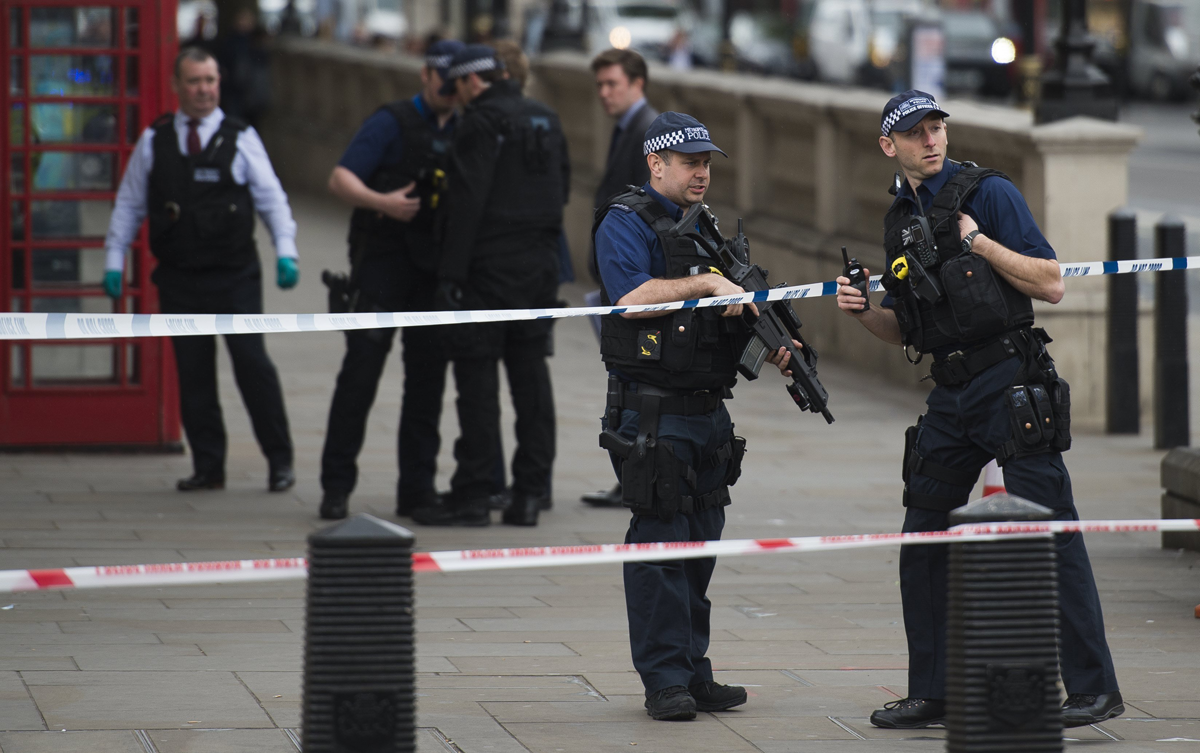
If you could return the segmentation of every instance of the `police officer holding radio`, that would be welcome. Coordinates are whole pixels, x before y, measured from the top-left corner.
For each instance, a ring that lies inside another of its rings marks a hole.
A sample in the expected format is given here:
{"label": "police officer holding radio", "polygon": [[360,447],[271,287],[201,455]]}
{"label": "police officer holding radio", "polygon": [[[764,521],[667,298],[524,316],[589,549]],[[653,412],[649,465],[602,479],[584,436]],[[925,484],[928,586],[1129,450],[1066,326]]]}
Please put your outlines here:
{"label": "police officer holding radio", "polygon": [[[349,236],[351,272],[348,280],[332,280],[335,293],[345,294],[345,301],[331,300],[332,307],[360,311],[431,310],[439,254],[433,231],[434,214],[444,189],[450,137],[455,121],[453,96],[440,93],[451,58],[465,45],[448,39],[429,45],[421,72],[422,91],[414,97],[383,106],[365,120],[328,180],[331,192],[354,207]],[[366,423],[396,330],[392,329],[346,331],[347,348],[330,409],[322,460],[321,481],[324,493],[319,515],[327,519],[344,519],[357,478],[356,459],[364,441]],[[447,364],[438,338],[439,327],[415,327],[402,330],[404,381],[398,441],[400,476],[397,492],[397,515],[408,515],[414,508],[437,503],[434,485],[439,442],[439,425]]]}
{"label": "police officer holding radio", "polygon": [[[220,78],[216,60],[204,49],[186,46],[176,57],[172,86],[179,99],[179,111],[161,116],[141,135],[130,158],[117,195],[106,241],[105,291],[115,299],[122,295],[125,252],[148,215],[150,248],[158,262],[150,278],[158,288],[161,312],[175,314],[262,314],[262,272],[254,237],[255,212],[265,221],[275,244],[277,285],[285,290],[294,286],[299,278],[296,228],[287,199],[256,130],[220,110]],[[176,484],[180,491],[224,488],[227,441],[218,395],[215,339],[209,335],[172,337],[179,383],[181,419],[193,457],[194,474]],[[281,492],[294,485],[293,450],[278,374],[267,353],[262,333],[224,336],[237,383],[268,466],[268,490]]]}
{"label": "police officer holding radio", "polygon": [[[456,93],[466,109],[452,141],[442,258],[438,270],[438,305],[465,310],[550,307],[557,303],[560,235],[569,181],[568,147],[556,112],[522,95],[518,83],[508,78],[492,47],[470,44],[453,56],[442,93]],[[552,354],[551,319],[505,323],[461,324],[449,328],[442,338],[447,354],[453,359],[461,434],[455,445],[456,470],[451,481],[451,492],[435,506],[414,510],[413,521],[427,525],[483,526],[490,523],[489,509],[499,458],[499,400],[498,359],[505,360],[516,416],[512,500],[502,517],[505,524],[535,526],[540,510],[549,508],[551,474],[555,451],[555,414],[547,357]]]}
{"label": "police officer holding radio", "polygon": [[[1004,468],[1006,490],[1052,509],[1058,519],[1078,520],[1062,452],[1070,447],[1069,391],[1046,348],[1051,338],[1034,324],[1033,298],[1056,304],[1065,293],[1059,264],[1018,190],[1002,172],[947,160],[947,113],[927,93],[911,90],[891,99],[882,113],[880,148],[899,163],[892,206],[885,219],[886,295],[879,306],[867,305],[864,285],[852,286],[848,277],[838,277],[838,306],[883,341],[903,345],[911,363],[932,355],[930,374],[936,384],[927,401],[928,411],[906,434],[904,467],[905,532],[945,530],[949,511],[965,504],[983,466],[994,456]],[[1068,534],[1056,537],[1061,613],[1060,665],[1068,696],[1062,710],[1065,727],[1095,724],[1125,711],[1105,636],[1100,601],[1082,535]],[[873,725],[890,728],[921,728],[945,720],[947,546],[910,546],[902,548],[900,563],[902,601],[909,648],[908,698],[888,704],[870,717]]]}
{"label": "police officer holding radio", "polygon": [[[730,500],[729,488],[738,478],[746,441],[736,436],[724,402],[736,380],[738,358],[748,338],[741,303],[720,308],[685,309],[665,315],[649,313],[602,317],[601,355],[609,372],[608,398],[601,439],[621,483],[623,503],[633,511],[625,543],[719,540]],[[616,195],[597,211],[593,234],[603,305],[637,305],[741,293],[744,289],[711,270],[713,260],[675,227],[689,206],[702,203],[709,186],[711,155],[723,152],[712,143],[707,128],[689,115],[669,111],[658,116],[644,134],[643,151],[651,175],[647,184]],[[688,720],[701,711],[721,711],[745,703],[745,689],[715,684],[707,656],[711,606],[705,594],[715,566],[715,558],[629,563],[623,569],[633,662],[645,686],[647,713],[656,720]],[[754,304],[744,306],[757,316]]]}

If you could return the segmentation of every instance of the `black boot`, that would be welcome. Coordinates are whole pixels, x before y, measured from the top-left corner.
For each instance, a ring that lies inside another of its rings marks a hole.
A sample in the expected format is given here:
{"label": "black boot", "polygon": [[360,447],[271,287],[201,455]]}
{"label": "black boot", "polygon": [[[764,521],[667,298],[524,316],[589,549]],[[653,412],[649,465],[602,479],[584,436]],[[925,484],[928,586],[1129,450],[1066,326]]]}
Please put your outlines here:
{"label": "black boot", "polygon": [[912,729],[923,728],[936,724],[943,724],[945,720],[945,701],[940,699],[928,699],[906,698],[901,700],[888,703],[883,708],[871,713],[870,722],[877,727],[896,729]]}
{"label": "black boot", "polygon": [[223,473],[217,473],[195,472],[191,477],[180,479],[177,483],[177,490],[182,491],[211,490],[224,489],[225,483],[225,479]]}
{"label": "black boot", "polygon": [[415,508],[438,505],[438,495],[435,490],[431,489],[421,492],[412,492],[406,493],[398,491],[397,497],[396,516],[401,517],[410,517]]}
{"label": "black boot", "polygon": [[547,495],[536,495],[514,490],[511,505],[503,512],[502,521],[506,524],[524,526],[536,526],[538,521],[538,515]]}
{"label": "black boot", "polygon": [[1063,721],[1063,726],[1068,728],[1092,725],[1116,717],[1124,713],[1125,709],[1120,691],[1115,691],[1111,693],[1097,695],[1077,694],[1070,694],[1062,707]]}
{"label": "black boot", "polygon": [[582,495],[581,500],[588,505],[595,507],[614,507],[618,508],[623,507],[622,496],[622,488],[619,483],[610,490],[590,493]]}
{"label": "black boot", "polygon": [[454,499],[450,493],[439,495],[436,504],[419,507],[412,510],[412,520],[420,525],[435,526],[482,527],[490,524],[490,514],[487,497],[461,502]]}
{"label": "black boot", "polygon": [[329,490],[324,492],[319,512],[321,519],[332,520],[337,520],[344,519],[348,513],[348,503],[349,493],[344,491],[336,490]]}
{"label": "black boot", "polygon": [[645,702],[647,714],[656,720],[679,721],[693,720],[696,716],[697,706],[696,701],[684,686],[672,686],[656,692],[650,695]]}
{"label": "black boot", "polygon": [[697,710],[706,712],[723,711],[746,703],[748,696],[747,692],[744,688],[724,685],[711,681],[692,684],[688,689],[695,701]]}

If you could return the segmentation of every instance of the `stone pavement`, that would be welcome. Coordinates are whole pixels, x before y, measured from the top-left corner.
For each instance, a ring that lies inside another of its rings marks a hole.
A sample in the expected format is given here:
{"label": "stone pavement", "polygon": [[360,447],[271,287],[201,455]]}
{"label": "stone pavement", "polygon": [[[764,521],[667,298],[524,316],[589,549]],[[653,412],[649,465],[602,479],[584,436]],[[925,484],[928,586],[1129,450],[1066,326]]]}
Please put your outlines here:
{"label": "stone pavement", "polygon": [[[871,710],[905,694],[906,659],[894,549],[721,559],[710,593],[714,605],[711,655],[720,681],[745,685],[752,696],[746,707],[685,723],[652,722],[643,712],[641,687],[630,663],[620,573],[617,565],[418,577],[419,749],[424,752],[606,751],[941,751],[944,731],[877,731],[866,721]],[[205,753],[216,752],[295,753],[299,719],[303,583],[282,583],[0,594],[0,748],[6,753]],[[274,335],[268,345],[282,374],[296,444],[299,482],[290,494],[267,494],[266,471],[222,355],[222,397],[231,436],[228,490],[184,495],[172,491],[174,480],[190,471],[185,455],[0,454],[0,569],[303,555],[306,535],[320,527],[318,465],[326,413],[342,350],[340,334]],[[922,394],[897,389],[853,368],[821,362],[836,424],[794,410],[778,376],[743,385],[729,408],[751,448],[727,518],[726,538],[894,531],[901,521],[899,466],[902,432],[922,409]],[[1197,554],[1160,550],[1155,534],[1090,536],[1089,540],[1128,713],[1117,721],[1070,732],[1069,750],[1179,751],[1200,749],[1200,621],[1192,616],[1200,595]],[[559,324],[554,369],[559,425],[554,508],[536,529],[415,530],[420,550],[621,541],[627,518],[622,511],[585,509],[578,495],[612,484],[611,470],[595,441],[605,382],[588,323],[571,319]],[[1159,460],[1148,429],[1137,437],[1080,436],[1068,456],[1080,512],[1088,518],[1157,518]],[[321,268],[342,266],[346,211],[319,198],[298,196],[303,279],[293,294],[267,288],[267,307],[274,311],[322,311]],[[360,488],[351,509],[393,519],[399,370],[393,358],[372,417]],[[443,417],[442,487],[451,467],[448,448],[457,431],[450,397]],[[565,295],[578,304],[584,288],[569,286]]]}

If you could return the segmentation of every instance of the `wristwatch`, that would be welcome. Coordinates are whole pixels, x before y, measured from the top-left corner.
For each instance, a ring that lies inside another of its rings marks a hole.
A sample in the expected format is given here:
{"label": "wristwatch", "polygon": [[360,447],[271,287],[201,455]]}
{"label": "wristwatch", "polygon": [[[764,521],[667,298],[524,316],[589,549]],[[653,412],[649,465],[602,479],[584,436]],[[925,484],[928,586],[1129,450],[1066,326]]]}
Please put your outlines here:
{"label": "wristwatch", "polygon": [[977,229],[968,233],[963,239],[961,243],[963,253],[969,253],[971,252],[974,240],[981,232]]}

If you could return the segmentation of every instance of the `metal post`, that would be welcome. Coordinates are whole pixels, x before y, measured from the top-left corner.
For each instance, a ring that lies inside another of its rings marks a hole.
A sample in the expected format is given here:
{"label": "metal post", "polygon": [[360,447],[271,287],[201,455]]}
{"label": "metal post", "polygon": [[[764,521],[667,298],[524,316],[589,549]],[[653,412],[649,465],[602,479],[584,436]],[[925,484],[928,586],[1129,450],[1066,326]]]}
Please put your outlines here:
{"label": "metal post", "polygon": [[[986,751],[1031,753],[1059,753],[1063,750],[1061,710],[1058,689],[1058,595],[1056,558],[1053,535],[951,545],[949,555],[946,702],[947,752]],[[951,524],[1051,519],[1051,510],[1010,494],[997,494],[950,513]]]}
{"label": "metal post", "polygon": [[1063,0],[1060,34],[1056,43],[1057,53],[1054,67],[1043,76],[1041,84],[1041,100],[1037,106],[1035,115],[1037,123],[1046,123],[1081,115],[1115,121],[1118,115],[1118,104],[1107,78],[1092,62],[1092,54],[1096,41],[1088,34],[1087,17],[1087,0]]}
{"label": "metal post", "polygon": [[[1185,270],[1171,270],[1155,273],[1155,334],[1154,399],[1155,449],[1166,449],[1190,445],[1187,345],[1187,295]],[[1161,219],[1155,229],[1156,256],[1174,258],[1186,256],[1186,229],[1182,219],[1168,214]]]}
{"label": "metal post", "polygon": [[302,745],[305,753],[395,753],[415,751],[414,624],[412,562],[413,535],[407,529],[363,514],[309,536],[309,550],[302,717]]}
{"label": "metal post", "polygon": [[[1106,416],[1107,434],[1138,434],[1140,430],[1140,404],[1138,338],[1138,288],[1137,275],[1121,274],[1108,277],[1108,352]],[[1133,260],[1137,258],[1137,230],[1136,213],[1123,208],[1109,215],[1109,259],[1113,261]]]}

